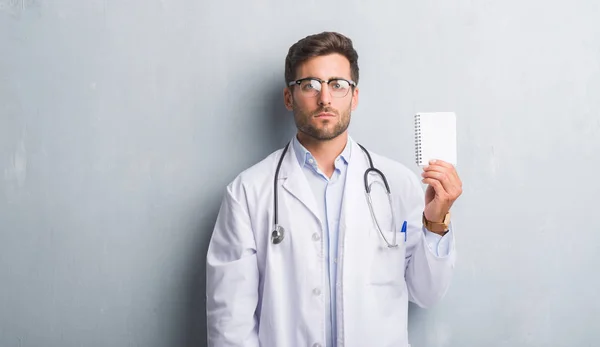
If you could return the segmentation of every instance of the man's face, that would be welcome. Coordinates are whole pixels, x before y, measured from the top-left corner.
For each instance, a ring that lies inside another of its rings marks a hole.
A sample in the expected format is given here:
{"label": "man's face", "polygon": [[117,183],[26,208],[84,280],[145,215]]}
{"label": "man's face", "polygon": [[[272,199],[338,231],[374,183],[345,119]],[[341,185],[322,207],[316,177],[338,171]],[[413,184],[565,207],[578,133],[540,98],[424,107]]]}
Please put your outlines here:
{"label": "man's face", "polygon": [[[296,125],[300,132],[317,140],[324,141],[333,139],[346,131],[349,125],[351,114],[358,104],[358,88],[351,88],[345,96],[339,97],[332,96],[332,86],[322,82],[320,92],[315,96],[307,95],[299,85],[284,89],[284,99],[287,109],[293,111]],[[351,70],[349,61],[342,55],[335,54],[311,58],[296,69],[296,79],[311,77],[326,81],[336,78],[351,80]]]}

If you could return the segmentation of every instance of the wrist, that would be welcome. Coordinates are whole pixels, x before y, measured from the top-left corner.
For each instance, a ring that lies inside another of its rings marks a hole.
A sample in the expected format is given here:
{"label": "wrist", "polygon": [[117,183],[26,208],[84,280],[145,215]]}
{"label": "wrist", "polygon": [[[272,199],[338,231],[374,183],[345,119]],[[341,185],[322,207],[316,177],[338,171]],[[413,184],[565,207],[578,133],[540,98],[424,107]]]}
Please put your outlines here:
{"label": "wrist", "polygon": [[422,218],[423,226],[428,230],[439,235],[443,236],[449,231],[450,217],[451,217],[450,212],[447,212],[441,221],[431,221],[426,218],[425,213],[423,213]]}

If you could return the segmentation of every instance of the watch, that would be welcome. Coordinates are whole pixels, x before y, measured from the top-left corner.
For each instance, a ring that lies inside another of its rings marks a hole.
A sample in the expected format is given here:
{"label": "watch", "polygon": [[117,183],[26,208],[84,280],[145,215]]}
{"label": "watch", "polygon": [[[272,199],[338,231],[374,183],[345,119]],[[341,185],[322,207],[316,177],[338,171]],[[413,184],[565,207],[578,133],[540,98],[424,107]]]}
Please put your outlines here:
{"label": "watch", "polygon": [[448,212],[445,216],[443,222],[439,223],[440,222],[432,222],[426,219],[424,212],[422,218],[422,220],[423,224],[427,230],[434,232],[446,232],[449,230],[450,218],[450,212]]}

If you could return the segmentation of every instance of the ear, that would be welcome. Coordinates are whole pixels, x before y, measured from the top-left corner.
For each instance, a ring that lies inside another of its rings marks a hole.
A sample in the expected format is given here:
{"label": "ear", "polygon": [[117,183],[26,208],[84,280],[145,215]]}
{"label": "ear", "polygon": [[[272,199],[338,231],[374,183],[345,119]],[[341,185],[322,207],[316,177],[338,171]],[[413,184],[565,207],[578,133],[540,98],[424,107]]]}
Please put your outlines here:
{"label": "ear", "polygon": [[359,101],[359,88],[357,87],[355,87],[353,92],[352,99],[352,105],[351,110],[353,111],[357,108]]}
{"label": "ear", "polygon": [[293,98],[292,91],[289,87],[285,86],[283,91],[284,101],[285,106],[288,111],[292,111],[293,109]]}

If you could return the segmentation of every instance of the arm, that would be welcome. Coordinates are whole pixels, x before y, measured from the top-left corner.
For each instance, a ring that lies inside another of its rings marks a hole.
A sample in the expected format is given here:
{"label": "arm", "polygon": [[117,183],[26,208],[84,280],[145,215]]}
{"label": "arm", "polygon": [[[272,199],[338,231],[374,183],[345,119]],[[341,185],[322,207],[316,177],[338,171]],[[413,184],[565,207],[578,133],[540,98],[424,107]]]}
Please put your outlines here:
{"label": "arm", "polygon": [[453,239],[452,226],[450,226],[450,230],[443,236],[428,230],[424,227],[423,231],[425,234],[425,241],[429,249],[438,257],[447,257],[450,253],[450,249],[451,243],[453,246]]}
{"label": "arm", "polygon": [[256,247],[246,204],[241,202],[244,193],[241,185],[233,183],[228,187],[219,212],[216,223],[209,245],[207,257],[206,300],[207,313],[208,347],[258,346],[257,321],[255,314],[258,302],[259,274],[256,255]]}
{"label": "arm", "polygon": [[411,201],[418,202],[411,208],[410,219],[412,226],[412,241],[407,244],[406,279],[410,300],[422,307],[430,307],[439,301],[445,294],[451,282],[455,260],[454,239],[454,233],[451,225],[449,231],[442,236],[425,229],[422,225],[421,220],[423,212],[428,220],[441,221],[454,202],[462,192],[462,184],[454,168],[450,165],[442,162],[434,165],[430,165],[424,169],[423,182],[429,184],[424,200],[422,191],[416,179],[411,192]]}

